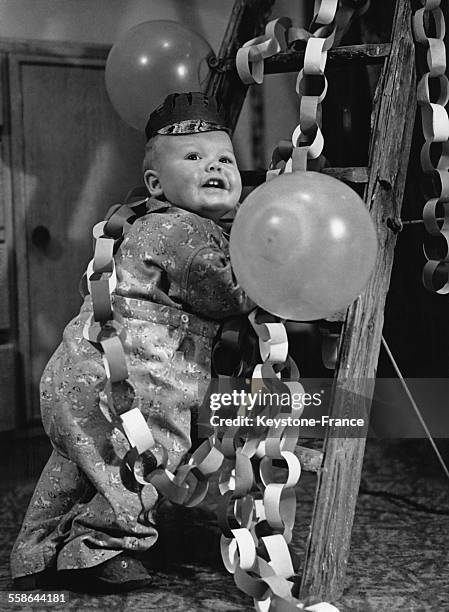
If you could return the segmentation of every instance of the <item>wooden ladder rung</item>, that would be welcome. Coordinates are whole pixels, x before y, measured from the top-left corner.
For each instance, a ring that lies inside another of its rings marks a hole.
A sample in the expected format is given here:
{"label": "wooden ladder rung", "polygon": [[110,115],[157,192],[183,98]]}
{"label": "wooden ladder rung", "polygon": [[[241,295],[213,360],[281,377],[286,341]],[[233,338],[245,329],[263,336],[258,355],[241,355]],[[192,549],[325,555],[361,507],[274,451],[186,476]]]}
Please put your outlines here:
{"label": "wooden ladder rung", "polygon": [[[332,49],[328,52],[327,62],[327,66],[338,66],[354,62],[370,65],[381,63],[389,56],[391,48],[391,43],[379,43],[375,44],[366,44],[343,46]],[[305,50],[289,50],[274,55],[264,61],[264,70],[265,74],[273,74],[295,72],[302,68],[304,60]],[[223,72],[232,72],[236,70],[235,65],[235,58],[226,58],[211,65],[212,70]]]}
{"label": "wooden ladder rung", "polygon": [[315,472],[318,473],[321,469],[323,461],[323,452],[319,450],[302,446],[297,445],[294,452],[300,461],[302,469],[305,471]]}
{"label": "wooden ladder rung", "polygon": [[[364,184],[368,183],[369,175],[367,167],[333,167],[321,169],[321,172],[343,181],[360,184]],[[266,170],[250,170],[246,171],[241,171],[242,181],[245,186],[257,186],[265,182],[266,178]]]}
{"label": "wooden ladder rung", "polygon": [[[326,66],[339,66],[350,63],[355,61],[360,63],[369,65],[381,63],[388,57],[391,49],[391,43],[384,43],[380,44],[368,44],[354,45],[338,47],[329,51]],[[265,60],[264,65],[265,74],[272,74],[292,72],[296,72],[303,66],[305,50],[296,51],[290,50],[288,51],[279,53]]]}
{"label": "wooden ladder rung", "polygon": [[331,167],[322,169],[321,172],[328,175],[343,181],[348,182],[360,184],[364,184],[368,183],[369,179],[369,172],[368,167]]}

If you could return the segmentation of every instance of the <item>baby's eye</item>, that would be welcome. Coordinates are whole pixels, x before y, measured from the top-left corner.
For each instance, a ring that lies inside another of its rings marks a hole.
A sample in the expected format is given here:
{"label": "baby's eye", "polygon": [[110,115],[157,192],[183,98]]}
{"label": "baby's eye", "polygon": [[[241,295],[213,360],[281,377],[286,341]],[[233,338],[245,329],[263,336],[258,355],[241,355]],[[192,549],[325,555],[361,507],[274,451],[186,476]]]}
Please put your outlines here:
{"label": "baby's eye", "polygon": [[222,156],[219,161],[222,163],[234,164],[234,160],[231,158],[227,156]]}
{"label": "baby's eye", "polygon": [[185,157],[186,160],[198,160],[200,159],[200,155],[198,153],[194,152],[189,152]]}

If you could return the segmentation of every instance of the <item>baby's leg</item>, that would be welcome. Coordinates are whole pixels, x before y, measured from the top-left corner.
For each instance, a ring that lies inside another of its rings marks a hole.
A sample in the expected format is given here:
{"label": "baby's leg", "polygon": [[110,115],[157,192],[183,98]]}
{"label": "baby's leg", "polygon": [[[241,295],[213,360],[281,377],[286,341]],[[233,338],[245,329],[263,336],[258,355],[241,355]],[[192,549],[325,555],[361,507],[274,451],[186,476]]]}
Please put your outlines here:
{"label": "baby's leg", "polygon": [[64,457],[53,451],[38,481],[23,522],[22,527],[11,554],[11,572],[14,579],[21,576],[41,572],[55,565],[57,552],[60,548],[68,532],[78,504],[81,500],[92,497],[92,486],[79,470],[75,464]]}
{"label": "baby's leg", "polygon": [[[159,496],[153,486],[136,487],[123,478],[122,459],[129,447],[127,442],[105,417],[100,408],[100,396],[104,387],[105,373],[101,355],[81,337],[88,313],[83,312],[66,327],[63,342],[48,364],[41,381],[41,407],[44,427],[59,455],[55,455],[65,468],[74,470],[77,479],[91,483],[86,494],[80,494],[76,485],[66,499],[66,513],[61,515],[56,498],[43,495],[51,483],[60,486],[48,466],[39,484],[26,520],[28,525],[22,531],[13,556],[14,577],[36,572],[44,565],[49,568],[56,560],[57,570],[76,570],[98,566],[121,553],[144,552],[149,550],[158,538],[154,522],[154,509]],[[135,404],[141,410],[156,440],[155,455],[166,462],[167,468],[174,472],[190,446],[190,410],[202,394],[202,389],[208,377],[211,338],[202,337],[187,340],[179,329],[139,323],[135,331],[128,329],[129,337],[134,339],[129,356],[129,379],[135,390]],[[40,516],[36,508],[39,499],[45,499],[46,512],[57,525],[40,535],[32,533]],[[41,561],[35,566],[24,558],[29,543],[45,552],[35,554]],[[53,530],[57,530],[58,538],[52,538]]]}
{"label": "baby's leg", "polygon": [[69,358],[63,349],[50,362],[42,379],[42,410],[44,425],[56,449],[74,463],[92,485],[92,495],[78,502],[71,512],[71,521],[57,558],[57,570],[79,569],[98,565],[124,551],[147,551],[158,538],[151,512],[157,502],[157,492],[151,485],[131,490],[124,485],[121,474],[122,459],[128,448],[125,441],[102,414],[99,405],[99,397],[104,384],[104,369],[100,358],[93,350],[90,356],[79,361]]}

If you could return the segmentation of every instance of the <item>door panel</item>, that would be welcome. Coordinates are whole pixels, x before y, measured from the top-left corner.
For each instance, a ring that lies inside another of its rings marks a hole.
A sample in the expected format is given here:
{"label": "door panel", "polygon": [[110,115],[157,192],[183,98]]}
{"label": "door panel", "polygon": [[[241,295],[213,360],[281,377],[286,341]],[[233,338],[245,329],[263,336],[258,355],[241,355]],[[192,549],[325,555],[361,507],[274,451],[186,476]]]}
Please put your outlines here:
{"label": "door panel", "polygon": [[144,147],[143,135],[124,124],[110,105],[104,85],[104,60],[20,55],[11,57],[10,83],[11,99],[19,101],[12,110],[12,145],[14,164],[14,200],[15,234],[18,270],[19,340],[27,392],[28,418],[39,417],[38,386],[43,367],[60,341],[64,326],[77,312],[81,303],[78,287],[79,280],[92,254],[92,226],[101,219],[111,205],[122,201],[129,189],[141,182],[141,163]]}

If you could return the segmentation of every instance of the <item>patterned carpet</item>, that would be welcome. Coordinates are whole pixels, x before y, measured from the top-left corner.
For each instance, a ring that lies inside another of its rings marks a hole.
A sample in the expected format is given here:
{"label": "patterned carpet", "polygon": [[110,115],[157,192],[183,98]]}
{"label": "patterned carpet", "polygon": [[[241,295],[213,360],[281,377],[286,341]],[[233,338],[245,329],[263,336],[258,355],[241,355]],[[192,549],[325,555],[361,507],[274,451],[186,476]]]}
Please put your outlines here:
{"label": "patterned carpet", "polygon": [[[449,609],[449,484],[426,441],[411,440],[392,443],[368,441],[361,488],[353,532],[351,551],[343,596],[333,603],[343,612],[430,611],[445,612]],[[177,509],[170,510],[161,529],[161,538],[165,543],[166,566],[155,572],[154,588],[125,595],[92,596],[69,593],[70,601],[62,606],[45,607],[6,603],[6,593],[12,589],[8,565],[9,553],[33,488],[34,480],[22,479],[11,488],[4,481],[0,489],[0,597],[0,610],[65,610],[104,610],[126,612],[199,611],[232,612],[253,610],[250,599],[237,591],[231,577],[221,567],[217,547],[218,535],[209,518],[197,510],[179,513]],[[296,550],[301,555],[306,538],[314,491],[313,475],[305,475],[298,491],[298,507],[297,526],[294,538]],[[441,449],[447,456],[449,448],[447,444]]]}

